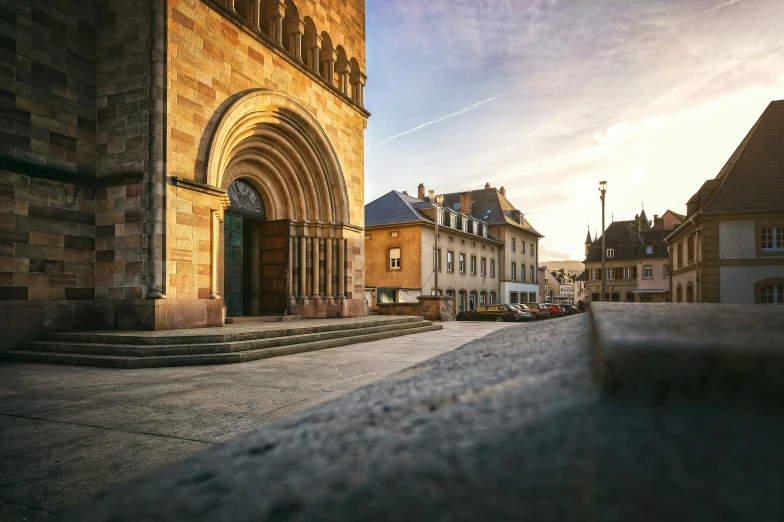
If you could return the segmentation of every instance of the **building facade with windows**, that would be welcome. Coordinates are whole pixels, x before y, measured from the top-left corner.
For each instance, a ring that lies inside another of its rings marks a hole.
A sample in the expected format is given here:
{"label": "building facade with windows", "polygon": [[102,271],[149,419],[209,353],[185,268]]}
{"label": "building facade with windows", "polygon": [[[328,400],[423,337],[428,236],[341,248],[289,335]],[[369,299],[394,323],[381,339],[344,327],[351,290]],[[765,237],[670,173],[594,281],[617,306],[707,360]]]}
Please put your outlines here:
{"label": "building facade with windows", "polygon": [[[367,301],[372,307],[385,302],[416,302],[419,295],[445,295],[453,297],[455,310],[461,311],[499,302],[499,262],[504,244],[490,237],[487,223],[453,209],[435,206],[433,193],[425,197],[424,186],[420,185],[417,197],[393,191],[367,204],[365,209],[366,291]],[[435,240],[435,220],[438,220],[438,249]],[[438,288],[435,287],[435,275],[438,271]]]}
{"label": "building facade with windows", "polygon": [[558,303],[568,303],[573,304],[575,301],[575,282],[571,275],[567,273],[564,269],[551,270],[544,266],[540,268],[540,279],[543,274],[544,280],[540,282],[542,289],[540,298],[541,302]]}
{"label": "building facade with windows", "polygon": [[606,268],[602,274],[602,240],[601,236],[591,240],[589,232],[585,243],[586,257],[584,261],[585,269],[585,301],[601,301],[602,279],[606,280],[606,290],[605,301],[626,302],[665,302],[670,300],[669,284],[670,266],[665,237],[682,221],[683,217],[669,210],[662,216],[655,215],[653,221],[649,221],[644,210],[632,220],[612,222],[605,232]]}
{"label": "building facade with windows", "polygon": [[538,267],[539,241],[543,237],[525,217],[506,197],[506,188],[495,189],[488,184],[482,189],[444,195],[443,207],[470,216],[487,224],[490,237],[504,244],[498,260],[499,294],[502,303],[512,304],[539,301]]}
{"label": "building facade with windows", "polygon": [[705,182],[687,203],[687,217],[684,223],[667,237],[672,264],[671,289],[674,302],[717,303],[784,303],[784,145],[784,101],[773,101],[767,108],[715,178]]}
{"label": "building facade with windows", "polygon": [[41,2],[3,1],[3,70],[0,96],[0,331],[18,331],[18,337],[0,344],[0,349],[45,329],[159,329],[222,325],[225,315],[294,314],[311,317],[364,315],[364,134],[369,113],[364,107],[365,63],[365,0],[150,0]]}

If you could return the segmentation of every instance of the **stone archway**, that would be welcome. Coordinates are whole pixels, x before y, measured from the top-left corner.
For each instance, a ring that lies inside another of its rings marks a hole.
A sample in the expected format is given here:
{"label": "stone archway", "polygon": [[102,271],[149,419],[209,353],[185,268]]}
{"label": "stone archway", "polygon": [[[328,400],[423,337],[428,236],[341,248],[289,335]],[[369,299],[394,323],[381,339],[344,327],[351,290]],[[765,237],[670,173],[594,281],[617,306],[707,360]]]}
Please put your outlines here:
{"label": "stone archway", "polygon": [[[269,263],[279,264],[280,273],[269,287],[285,294],[287,307],[264,307],[270,292],[261,284],[260,306],[252,309],[250,313],[291,313],[311,317],[337,316],[348,315],[345,308],[346,248],[344,228],[350,225],[350,209],[344,177],[332,145],[317,121],[299,104],[281,94],[265,90],[250,93],[236,101],[227,111],[214,132],[207,160],[207,183],[226,192],[239,181],[250,184],[258,193],[263,205],[266,221],[251,230],[258,238],[261,274],[268,273]],[[222,285],[225,272],[225,256],[219,256],[213,274],[219,292],[226,292]],[[214,239],[225,245],[224,227],[215,227],[222,237]],[[223,220],[223,212],[232,210],[224,197],[224,208],[217,218]]]}

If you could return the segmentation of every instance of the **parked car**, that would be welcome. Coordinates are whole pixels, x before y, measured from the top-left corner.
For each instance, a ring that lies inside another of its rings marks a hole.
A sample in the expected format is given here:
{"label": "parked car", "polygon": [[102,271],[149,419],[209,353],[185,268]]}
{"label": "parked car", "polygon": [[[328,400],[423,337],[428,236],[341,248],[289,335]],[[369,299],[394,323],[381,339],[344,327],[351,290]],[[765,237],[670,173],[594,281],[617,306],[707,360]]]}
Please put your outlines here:
{"label": "parked car", "polygon": [[514,304],[510,305],[518,309],[519,313],[518,321],[525,321],[532,320],[536,318],[532,311],[531,311],[527,305],[523,304]]}
{"label": "parked car", "polygon": [[559,305],[555,304],[548,304],[547,307],[550,312],[551,316],[557,317],[561,317],[566,314],[565,313],[563,309],[561,309]]}
{"label": "parked car", "polygon": [[550,312],[545,306],[540,303],[526,303],[530,310],[535,314],[537,319],[544,319],[550,317]]}
{"label": "parked car", "polygon": [[562,309],[564,309],[568,315],[573,315],[579,312],[579,310],[574,305],[570,304],[564,304],[560,305]]}
{"label": "parked car", "polygon": [[456,316],[456,320],[461,321],[495,321],[499,322],[506,321],[519,321],[519,313],[518,309],[510,305],[497,305],[481,306],[473,310],[459,312]]}

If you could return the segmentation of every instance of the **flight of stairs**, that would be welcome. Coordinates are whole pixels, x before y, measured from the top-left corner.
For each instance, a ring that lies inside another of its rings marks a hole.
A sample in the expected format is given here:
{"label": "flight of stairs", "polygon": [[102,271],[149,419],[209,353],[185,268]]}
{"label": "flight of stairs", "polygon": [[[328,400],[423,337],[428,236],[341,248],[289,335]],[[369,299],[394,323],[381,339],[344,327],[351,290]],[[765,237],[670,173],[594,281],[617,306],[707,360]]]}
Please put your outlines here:
{"label": "flight of stairs", "polygon": [[288,323],[284,326],[255,328],[251,325],[238,325],[234,328],[228,326],[208,331],[189,330],[185,333],[170,331],[164,334],[144,332],[78,332],[41,334],[36,341],[22,343],[13,351],[0,352],[0,359],[8,361],[47,363],[132,369],[141,368],[239,363],[276,356],[293,354],[406,335],[439,330],[443,327],[417,317],[398,317],[383,316],[376,318],[342,319],[311,325],[305,320]]}

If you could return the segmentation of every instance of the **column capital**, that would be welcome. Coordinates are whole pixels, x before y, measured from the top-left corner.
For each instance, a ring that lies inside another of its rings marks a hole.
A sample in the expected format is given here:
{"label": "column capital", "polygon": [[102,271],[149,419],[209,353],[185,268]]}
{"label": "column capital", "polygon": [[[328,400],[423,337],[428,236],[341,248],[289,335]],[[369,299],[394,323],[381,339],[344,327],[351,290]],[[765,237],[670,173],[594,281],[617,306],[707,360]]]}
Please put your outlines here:
{"label": "column capital", "polygon": [[305,48],[308,49],[315,47],[321,48],[322,38],[320,35],[308,35],[304,37]]}
{"label": "column capital", "polygon": [[305,26],[305,22],[301,20],[290,20],[286,25],[286,30],[288,34],[304,34]]}
{"label": "column capital", "polygon": [[338,53],[334,48],[330,49],[321,49],[321,61],[324,62],[331,62],[329,61],[335,62],[337,61]]}
{"label": "column capital", "polygon": [[349,62],[345,61],[341,62],[337,62],[336,65],[336,72],[339,74],[346,74],[350,72],[350,66]]}
{"label": "column capital", "polygon": [[361,72],[352,72],[350,75],[350,84],[360,84],[365,86],[367,82],[367,76]]}
{"label": "column capital", "polygon": [[285,6],[281,0],[269,0],[266,6],[265,13],[269,18],[278,17],[285,17]]}

